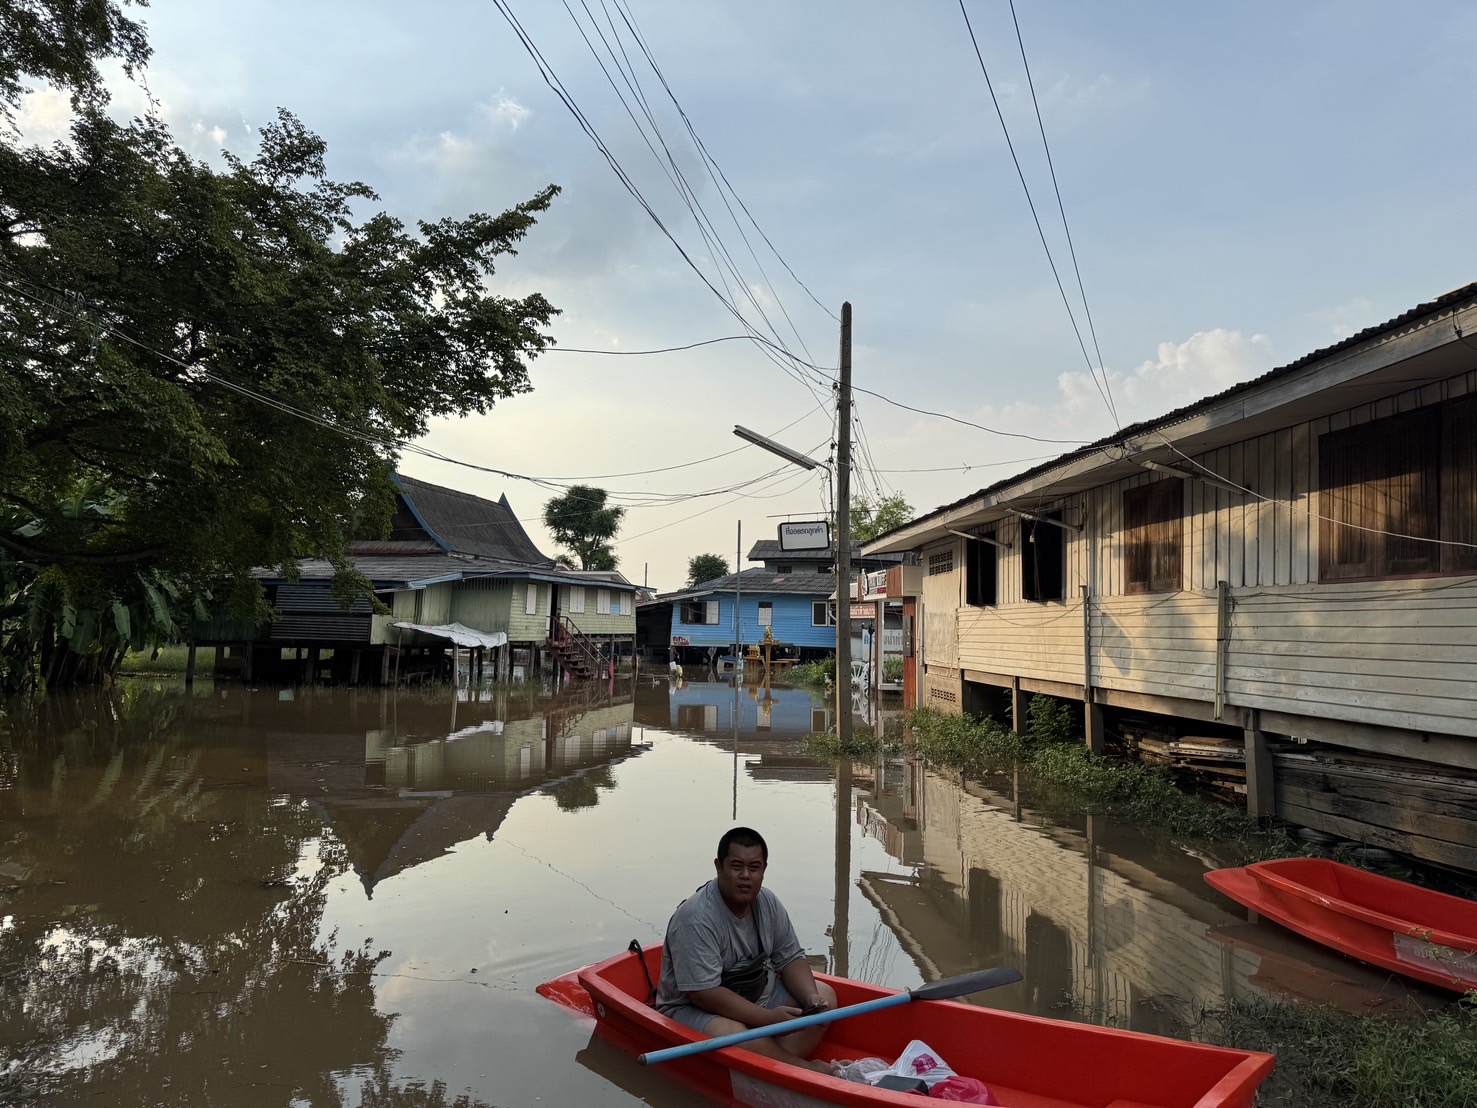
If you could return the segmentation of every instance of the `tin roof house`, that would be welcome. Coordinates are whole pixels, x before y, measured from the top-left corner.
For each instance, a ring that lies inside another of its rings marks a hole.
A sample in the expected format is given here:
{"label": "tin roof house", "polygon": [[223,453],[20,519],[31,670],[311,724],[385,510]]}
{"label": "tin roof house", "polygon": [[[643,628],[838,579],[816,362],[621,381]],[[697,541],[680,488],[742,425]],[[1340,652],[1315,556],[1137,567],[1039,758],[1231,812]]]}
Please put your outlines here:
{"label": "tin roof house", "polygon": [[226,666],[253,680],[331,680],[358,684],[376,674],[382,683],[429,673],[441,673],[448,655],[466,647],[479,673],[490,663],[494,676],[517,679],[549,665],[573,677],[591,677],[631,647],[634,637],[634,586],[618,573],[587,573],[562,567],[535,546],[504,495],[493,500],[397,474],[397,502],[387,539],[352,542],[349,552],[355,567],[372,582],[376,596],[390,612],[379,614],[365,597],[345,609],[331,596],[333,565],[314,558],[300,562],[296,581],[264,569],[258,575],[279,618],[255,629],[214,624],[196,639],[228,651]]}

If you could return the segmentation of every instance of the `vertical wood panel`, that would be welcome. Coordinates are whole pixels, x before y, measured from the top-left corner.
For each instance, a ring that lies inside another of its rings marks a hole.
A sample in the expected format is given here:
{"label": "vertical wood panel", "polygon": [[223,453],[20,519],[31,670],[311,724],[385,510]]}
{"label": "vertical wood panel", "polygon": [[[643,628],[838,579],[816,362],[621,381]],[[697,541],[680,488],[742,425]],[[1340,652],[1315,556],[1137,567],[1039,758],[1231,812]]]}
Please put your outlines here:
{"label": "vertical wood panel", "polygon": [[1272,493],[1275,508],[1274,533],[1275,560],[1271,583],[1281,585],[1289,584],[1292,579],[1292,539],[1294,508],[1292,492],[1292,469],[1294,465],[1291,429],[1284,429],[1273,435],[1274,485]]}
{"label": "vertical wood panel", "polygon": [[[1228,509],[1228,528],[1229,550],[1227,578],[1232,587],[1244,587],[1245,578],[1246,524],[1246,495],[1232,493],[1228,495],[1230,505]],[[1237,443],[1225,450],[1226,465],[1222,472],[1232,484],[1244,486],[1243,463],[1243,443]]]}
{"label": "vertical wood panel", "polygon": [[1267,499],[1259,501],[1258,548],[1258,566],[1257,583],[1261,585],[1277,584],[1278,544],[1278,516],[1284,509],[1286,498],[1279,494],[1277,479],[1277,465],[1279,438],[1276,434],[1262,436],[1258,439],[1259,463],[1260,470],[1257,491]]}

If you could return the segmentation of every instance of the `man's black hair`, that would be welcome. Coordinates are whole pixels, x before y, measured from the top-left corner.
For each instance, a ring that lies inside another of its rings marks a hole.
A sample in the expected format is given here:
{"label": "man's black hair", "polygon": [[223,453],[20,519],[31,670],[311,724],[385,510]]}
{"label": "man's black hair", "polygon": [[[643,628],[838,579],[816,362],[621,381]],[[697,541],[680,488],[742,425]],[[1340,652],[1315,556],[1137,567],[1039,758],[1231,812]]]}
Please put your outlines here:
{"label": "man's black hair", "polygon": [[719,841],[716,860],[720,865],[726,858],[730,845],[738,845],[742,847],[760,847],[763,859],[767,865],[768,854],[767,845],[763,837],[756,831],[750,828],[739,826],[731,829],[724,834]]}

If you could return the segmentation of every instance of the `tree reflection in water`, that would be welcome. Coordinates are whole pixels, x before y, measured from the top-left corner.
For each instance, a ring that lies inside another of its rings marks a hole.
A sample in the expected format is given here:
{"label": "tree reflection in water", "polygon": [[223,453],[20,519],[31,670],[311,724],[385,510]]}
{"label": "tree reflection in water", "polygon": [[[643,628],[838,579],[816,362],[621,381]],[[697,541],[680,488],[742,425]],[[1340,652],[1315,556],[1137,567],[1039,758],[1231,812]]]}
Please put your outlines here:
{"label": "tree reflection in water", "polygon": [[30,714],[12,712],[0,762],[0,838],[7,864],[0,876],[0,1051],[8,1060],[0,1074],[0,1103],[143,1103],[178,1106],[234,1102],[436,1106],[448,1104],[444,1087],[394,1083],[388,1039],[394,1015],[376,1011],[373,971],[389,951],[337,949],[337,936],[322,929],[327,887],[349,867],[345,852],[302,798],[273,798],[267,793],[264,750],[242,749],[237,731],[213,745],[211,721],[179,697],[124,690],[43,703]]}

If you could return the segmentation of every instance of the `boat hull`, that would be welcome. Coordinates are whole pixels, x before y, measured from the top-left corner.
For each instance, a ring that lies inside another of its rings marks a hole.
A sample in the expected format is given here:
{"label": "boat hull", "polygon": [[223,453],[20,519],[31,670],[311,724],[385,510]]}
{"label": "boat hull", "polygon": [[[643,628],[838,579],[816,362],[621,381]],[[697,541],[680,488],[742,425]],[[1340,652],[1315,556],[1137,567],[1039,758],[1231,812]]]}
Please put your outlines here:
{"label": "boat hull", "polygon": [[[984,1081],[1001,1105],[1011,1108],[1250,1108],[1256,1089],[1272,1068],[1273,1056],[1000,1011],[951,1001],[916,1001],[834,1022],[813,1057],[825,1060],[898,1056],[911,1039],[923,1039],[958,1073]],[[660,1069],[718,1101],[773,1108],[810,1108],[821,1105],[916,1105],[916,1097],[849,1082],[771,1060],[736,1046],[664,1063]],[[599,1033],[632,1055],[705,1038],[661,1015],[645,1003],[646,983],[635,954],[625,953],[539,987],[542,994],[565,1003],[573,979],[588,992]],[[837,990],[838,1006],[857,1004],[896,992],[848,979],[817,975]],[[647,969],[654,977],[660,970],[661,947],[646,950]]]}
{"label": "boat hull", "polygon": [[1207,872],[1204,879],[1221,893],[1287,928],[1359,960],[1455,992],[1477,991],[1477,904],[1324,859],[1287,859]]}

